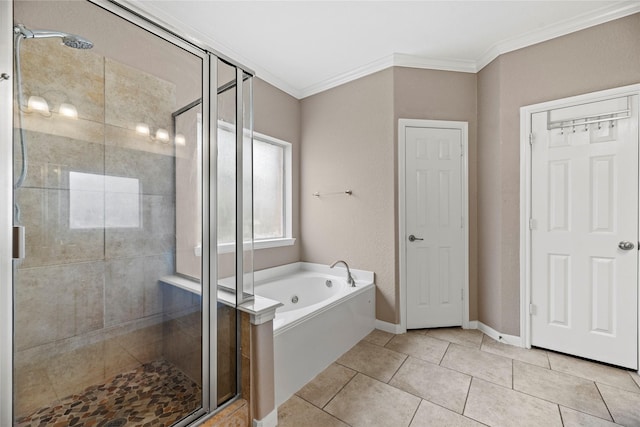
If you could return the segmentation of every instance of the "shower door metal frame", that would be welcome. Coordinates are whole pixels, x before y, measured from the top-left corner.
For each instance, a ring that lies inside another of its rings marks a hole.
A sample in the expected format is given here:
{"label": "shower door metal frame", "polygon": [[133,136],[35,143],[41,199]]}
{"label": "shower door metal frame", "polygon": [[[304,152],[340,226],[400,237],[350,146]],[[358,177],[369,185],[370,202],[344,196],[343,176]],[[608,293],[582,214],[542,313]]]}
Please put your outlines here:
{"label": "shower door metal frame", "polygon": [[[203,242],[202,249],[203,353],[203,384],[209,383],[207,388],[203,387],[202,408],[175,425],[185,426],[199,419],[203,419],[217,410],[216,370],[217,342],[212,335],[216,330],[217,285],[211,286],[211,277],[217,277],[217,245],[212,247],[211,242],[217,242],[217,227],[211,225],[216,223],[217,202],[216,189],[217,163],[217,121],[210,118],[217,118],[217,85],[210,82],[217,82],[217,59],[221,59],[241,69],[244,74],[252,77],[256,74],[250,69],[190,37],[187,28],[180,28],[170,25],[128,1],[98,0],[86,0],[139,27],[201,58],[203,62],[202,71],[203,120],[202,185],[202,220]],[[10,77],[6,80],[0,79],[0,425],[13,425],[13,271],[11,229],[13,225],[13,55],[13,1],[0,1],[0,74],[5,73]],[[241,389],[238,365],[237,388],[237,398]],[[235,400],[231,398],[223,407]],[[253,105],[249,106],[253,117]]]}
{"label": "shower door metal frame", "polygon": [[204,49],[199,47],[179,36],[174,32],[164,27],[153,18],[145,13],[114,1],[100,0],[87,0],[91,3],[108,11],[130,23],[139,27],[172,44],[202,59],[202,96],[203,108],[202,131],[202,211],[201,215],[202,227],[201,289],[202,313],[202,408],[173,425],[177,427],[186,426],[214,411],[217,407],[216,402],[216,369],[217,341],[211,335],[216,329],[216,299],[210,291],[210,277],[216,277],[216,265],[203,261],[211,258],[211,251],[215,255],[217,251],[211,250],[212,232],[215,238],[215,230],[210,231],[210,212],[216,213],[210,210],[211,199],[210,194],[211,174],[209,162],[210,128],[210,114],[215,113],[217,107],[210,102],[211,98],[211,55]]}
{"label": "shower door metal frame", "polygon": [[[215,191],[216,162],[214,163],[215,150],[210,149],[211,144],[216,145],[217,134],[211,131],[211,115],[217,116],[217,97],[213,95],[216,86],[211,84],[217,76],[217,69],[211,56],[206,49],[186,40],[152,16],[136,7],[125,3],[106,0],[87,0],[90,2],[148,31],[156,36],[201,58],[202,62],[202,143],[202,210],[201,215],[202,229],[201,278],[202,323],[202,409],[175,424],[175,427],[185,426],[217,410],[217,375],[216,371],[217,361],[217,342],[215,333],[217,329],[217,295],[215,286],[211,289],[211,277],[217,277],[217,247],[212,249],[211,242],[217,242],[217,227],[209,227],[213,220],[215,225],[216,200]],[[213,188],[214,194],[210,194]]]}
{"label": "shower door metal frame", "polygon": [[13,182],[12,124],[13,106],[13,3],[9,1],[0,1],[0,75],[9,75],[8,79],[0,78],[0,426],[11,425],[13,421],[12,406],[13,387],[12,382],[12,361],[13,355],[12,344],[12,327],[13,323],[12,312],[13,299],[12,294],[12,274],[11,233],[13,210],[12,192]]}
{"label": "shower door metal frame", "polygon": [[[13,224],[13,143],[13,1],[2,1],[0,7],[0,74],[5,73],[11,77],[6,80],[0,79],[0,207],[0,283],[0,425],[13,425],[13,282],[12,240],[11,231]],[[203,132],[203,151],[202,155],[203,167],[202,200],[203,260],[215,259],[216,249],[210,250],[210,241],[215,241],[215,228],[210,230],[210,215],[216,215],[210,205],[215,198],[210,198],[209,188],[214,179],[209,167],[210,159],[210,116],[216,113],[216,104],[210,102],[211,97],[210,80],[216,71],[211,69],[212,56],[205,49],[194,45],[154,22],[153,18],[130,10],[111,1],[87,0],[95,5],[113,14],[202,59]],[[216,262],[202,262],[202,338],[202,362],[203,382],[202,395],[202,407],[175,425],[179,427],[189,424],[216,410],[216,376],[215,369],[216,341],[210,336],[216,329],[216,294],[210,292],[209,277],[216,274]]]}

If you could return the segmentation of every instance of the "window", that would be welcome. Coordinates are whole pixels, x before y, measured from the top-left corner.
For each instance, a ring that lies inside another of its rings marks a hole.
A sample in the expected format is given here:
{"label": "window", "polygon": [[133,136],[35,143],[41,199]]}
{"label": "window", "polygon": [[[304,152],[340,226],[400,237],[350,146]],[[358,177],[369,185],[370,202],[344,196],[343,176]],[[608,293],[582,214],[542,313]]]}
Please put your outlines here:
{"label": "window", "polygon": [[[253,144],[253,202],[254,224],[254,247],[257,249],[289,245],[294,243],[291,230],[292,199],[291,180],[291,144],[259,133],[254,133]],[[225,252],[224,245],[234,243],[235,236],[235,130],[230,126],[219,121],[218,138],[218,234],[219,252]]]}
{"label": "window", "polygon": [[69,172],[69,193],[70,207],[69,220],[71,229],[104,228],[137,228],[141,226],[140,207],[140,184],[138,179],[76,172]]}

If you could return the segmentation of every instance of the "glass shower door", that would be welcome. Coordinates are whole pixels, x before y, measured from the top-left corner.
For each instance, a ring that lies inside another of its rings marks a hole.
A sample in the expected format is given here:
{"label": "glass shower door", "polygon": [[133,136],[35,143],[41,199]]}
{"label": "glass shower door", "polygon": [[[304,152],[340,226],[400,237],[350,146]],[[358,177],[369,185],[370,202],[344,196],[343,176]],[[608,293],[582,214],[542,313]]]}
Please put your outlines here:
{"label": "glass shower door", "polygon": [[14,261],[13,276],[14,301],[13,404],[14,425],[99,425],[118,426],[183,424],[211,410],[208,400],[208,361],[202,358],[209,339],[203,320],[216,311],[202,299],[202,287],[208,285],[208,278],[202,276],[203,218],[202,164],[207,161],[202,154],[207,137],[202,126],[203,76],[208,75],[206,54],[178,40],[159,37],[160,31],[138,19],[139,26],[89,2],[14,2],[16,72],[14,106],[14,223],[25,231],[24,257]]}

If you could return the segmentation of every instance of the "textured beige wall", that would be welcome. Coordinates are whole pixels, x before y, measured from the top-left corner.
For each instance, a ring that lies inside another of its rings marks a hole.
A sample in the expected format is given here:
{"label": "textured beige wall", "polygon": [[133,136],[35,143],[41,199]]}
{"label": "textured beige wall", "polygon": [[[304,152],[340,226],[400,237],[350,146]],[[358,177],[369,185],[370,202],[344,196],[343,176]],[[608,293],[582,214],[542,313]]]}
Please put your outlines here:
{"label": "textured beige wall", "polygon": [[[477,319],[477,270],[478,266],[477,247],[477,140],[476,132],[477,126],[477,89],[476,74],[397,67],[393,69],[394,75],[394,177],[396,177],[394,202],[398,213],[397,180],[397,134],[398,118],[462,121],[468,122],[469,136],[468,180],[469,190],[469,266],[470,284],[469,295],[471,320]],[[399,266],[398,253],[398,239],[396,238],[395,263]],[[398,230],[398,215],[396,214],[395,230]],[[396,268],[395,279],[399,283],[398,268]],[[400,323],[398,317],[395,323]]]}
{"label": "textured beige wall", "polygon": [[[296,241],[294,245],[274,248],[254,250],[254,271],[300,261],[301,244],[300,227],[300,206],[299,202],[300,186],[300,144],[301,108],[300,101],[256,77],[253,81],[254,95],[254,131],[292,143],[292,234]],[[218,277],[223,278],[235,275],[235,253],[225,253],[218,256]]]}
{"label": "textured beige wall", "polygon": [[[338,258],[344,258],[355,267],[376,272],[377,296],[376,318],[391,323],[399,323],[399,297],[397,188],[397,119],[402,118],[469,121],[470,175],[470,204],[471,318],[476,319],[476,290],[475,281],[477,265],[476,213],[476,76],[472,74],[395,67],[302,100],[302,135],[303,145],[301,161],[302,175],[301,205],[302,209],[303,260],[327,264]],[[311,193],[341,191],[348,189],[355,191],[353,197],[337,196],[314,198]]]}
{"label": "textured beige wall", "polygon": [[[302,100],[302,149],[300,161],[301,175],[300,205],[301,209],[302,257],[304,261],[328,264],[338,259],[344,259],[354,268],[375,271],[377,290],[376,301],[376,318],[393,323],[397,321],[397,294],[395,275],[394,181],[393,70],[387,69]],[[311,195],[317,191],[322,193],[343,191],[353,189],[353,196],[340,195],[316,198]]]}
{"label": "textured beige wall", "polygon": [[498,330],[502,330],[496,326],[501,324],[501,295],[499,286],[487,286],[487,284],[499,283],[501,264],[501,258],[494,256],[500,247],[500,218],[501,210],[496,208],[500,206],[501,181],[500,140],[499,130],[500,126],[500,57],[482,70],[478,75],[478,173],[477,177],[478,197],[478,283],[479,287],[478,298],[478,319],[493,326]]}
{"label": "textured beige wall", "polygon": [[[481,118],[479,128],[479,147],[482,153],[479,159],[479,221],[480,237],[481,261],[479,291],[481,295],[479,311],[481,321],[506,334],[519,335],[519,155],[519,108],[526,105],[640,82],[640,14],[636,14],[503,55],[479,73],[479,102]],[[483,114],[488,114],[488,120],[482,120]],[[500,191],[498,200],[494,193]],[[495,179],[499,173],[499,184]],[[485,106],[489,110],[482,113]]]}
{"label": "textured beige wall", "polygon": [[301,117],[301,102],[288,94],[257,78],[254,81],[254,131],[264,134],[292,143],[292,231],[293,237],[297,238],[294,246],[257,250],[254,255],[254,269],[257,270],[300,261],[301,238],[300,233],[300,139]]}

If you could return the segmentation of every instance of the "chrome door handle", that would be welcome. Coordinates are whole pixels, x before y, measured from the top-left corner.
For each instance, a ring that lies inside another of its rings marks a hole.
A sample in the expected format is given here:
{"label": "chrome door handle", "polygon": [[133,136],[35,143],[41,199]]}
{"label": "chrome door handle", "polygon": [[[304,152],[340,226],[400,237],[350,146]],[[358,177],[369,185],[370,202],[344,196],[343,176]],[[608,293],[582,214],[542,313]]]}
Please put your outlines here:
{"label": "chrome door handle", "polygon": [[634,248],[634,244],[632,242],[626,241],[620,241],[618,245],[619,249],[626,250],[631,250]]}
{"label": "chrome door handle", "polygon": [[411,243],[412,242],[419,240],[421,241],[425,239],[421,238],[418,238],[416,237],[412,234],[410,235],[409,235],[408,239]]}

